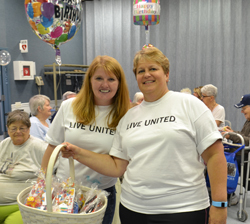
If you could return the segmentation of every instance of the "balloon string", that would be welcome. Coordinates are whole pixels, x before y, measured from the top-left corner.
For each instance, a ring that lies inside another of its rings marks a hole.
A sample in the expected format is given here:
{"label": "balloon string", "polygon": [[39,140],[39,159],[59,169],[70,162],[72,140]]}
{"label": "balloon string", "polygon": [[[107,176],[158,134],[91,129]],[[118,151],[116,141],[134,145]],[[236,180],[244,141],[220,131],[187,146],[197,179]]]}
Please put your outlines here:
{"label": "balloon string", "polygon": [[60,67],[61,65],[59,63],[59,80],[58,84],[56,88],[57,91],[59,86],[60,85],[61,79]]}
{"label": "balloon string", "polygon": [[55,59],[58,65],[61,66],[62,63],[61,60],[60,50],[57,46],[56,49],[56,55]]}
{"label": "balloon string", "polygon": [[145,30],[146,40],[146,44],[148,44],[150,42],[149,37],[149,27],[147,26],[145,26]]}

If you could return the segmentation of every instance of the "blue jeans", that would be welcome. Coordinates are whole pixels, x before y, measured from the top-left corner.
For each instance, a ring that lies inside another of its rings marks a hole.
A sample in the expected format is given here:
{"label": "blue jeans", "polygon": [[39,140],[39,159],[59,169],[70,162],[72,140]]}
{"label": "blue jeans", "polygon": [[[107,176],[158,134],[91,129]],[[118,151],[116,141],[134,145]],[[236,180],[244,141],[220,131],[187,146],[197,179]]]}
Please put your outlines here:
{"label": "blue jeans", "polygon": [[104,190],[110,193],[108,197],[108,202],[107,206],[103,220],[102,224],[110,224],[112,223],[115,210],[116,202],[116,191],[115,186],[112,186],[112,187],[105,189]]}

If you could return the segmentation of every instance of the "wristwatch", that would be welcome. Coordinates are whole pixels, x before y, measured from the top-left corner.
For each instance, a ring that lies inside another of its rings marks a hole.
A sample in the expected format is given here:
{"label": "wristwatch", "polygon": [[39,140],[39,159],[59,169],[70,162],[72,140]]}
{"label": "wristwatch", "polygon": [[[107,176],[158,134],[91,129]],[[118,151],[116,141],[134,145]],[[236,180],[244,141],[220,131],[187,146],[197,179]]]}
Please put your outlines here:
{"label": "wristwatch", "polygon": [[216,207],[227,207],[228,203],[229,202],[222,202],[212,201],[212,205]]}

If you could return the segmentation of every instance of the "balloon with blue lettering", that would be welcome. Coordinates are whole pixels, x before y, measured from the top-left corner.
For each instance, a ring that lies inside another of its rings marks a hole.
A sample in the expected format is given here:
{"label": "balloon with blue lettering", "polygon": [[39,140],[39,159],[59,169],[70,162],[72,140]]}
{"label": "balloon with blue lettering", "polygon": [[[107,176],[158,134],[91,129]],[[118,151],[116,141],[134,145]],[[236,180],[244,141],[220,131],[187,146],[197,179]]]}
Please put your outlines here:
{"label": "balloon with blue lettering", "polygon": [[71,40],[76,35],[79,30],[81,26],[81,22],[82,6],[81,0],[28,0],[24,0],[25,10],[27,19],[34,33],[43,41],[50,45],[54,49],[56,50],[56,61],[60,66],[60,51],[59,49],[60,45],[65,43]]}
{"label": "balloon with blue lettering", "polygon": [[141,25],[146,26],[151,25],[155,25],[159,24],[160,20],[160,0],[134,0],[133,5],[133,20],[135,25]]}
{"label": "balloon with blue lettering", "polygon": [[149,43],[149,27],[147,27],[151,25],[155,25],[159,24],[160,20],[160,0],[134,0],[133,3],[133,20],[135,25],[140,25],[145,26],[146,42],[147,43]]}

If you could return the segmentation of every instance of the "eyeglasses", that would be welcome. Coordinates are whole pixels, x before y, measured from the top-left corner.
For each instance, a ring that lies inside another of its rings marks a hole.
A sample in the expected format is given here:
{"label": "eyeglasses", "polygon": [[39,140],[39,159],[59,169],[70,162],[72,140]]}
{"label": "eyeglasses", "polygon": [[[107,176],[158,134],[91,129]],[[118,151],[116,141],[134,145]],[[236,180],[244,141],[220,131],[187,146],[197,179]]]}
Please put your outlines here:
{"label": "eyeglasses", "polygon": [[209,97],[211,96],[207,96],[201,95],[201,98]]}
{"label": "eyeglasses", "polygon": [[10,133],[14,133],[18,131],[16,130],[18,130],[23,133],[24,133],[29,129],[27,128],[18,128],[20,129],[16,128],[11,128],[9,129]]}

